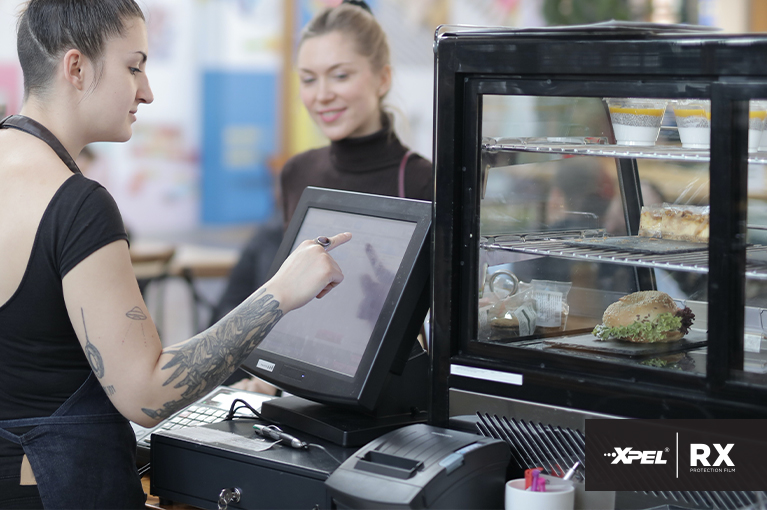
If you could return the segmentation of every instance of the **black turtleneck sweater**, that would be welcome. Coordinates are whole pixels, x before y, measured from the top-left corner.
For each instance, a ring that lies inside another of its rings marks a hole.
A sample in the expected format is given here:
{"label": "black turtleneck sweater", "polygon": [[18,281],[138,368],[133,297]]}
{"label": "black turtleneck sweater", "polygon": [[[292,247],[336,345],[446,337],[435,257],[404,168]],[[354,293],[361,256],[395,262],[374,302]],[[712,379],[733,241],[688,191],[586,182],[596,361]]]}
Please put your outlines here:
{"label": "black turtleneck sweater", "polygon": [[[400,164],[407,150],[393,133],[386,128],[367,136],[356,138],[349,138],[333,142],[328,146],[304,152],[293,157],[287,161],[281,174],[282,197],[285,226],[289,223],[303,191],[307,186],[311,186],[391,196],[398,196],[398,174]],[[424,200],[433,200],[433,176],[431,163],[419,155],[413,153],[408,159],[405,172],[405,197]]]}

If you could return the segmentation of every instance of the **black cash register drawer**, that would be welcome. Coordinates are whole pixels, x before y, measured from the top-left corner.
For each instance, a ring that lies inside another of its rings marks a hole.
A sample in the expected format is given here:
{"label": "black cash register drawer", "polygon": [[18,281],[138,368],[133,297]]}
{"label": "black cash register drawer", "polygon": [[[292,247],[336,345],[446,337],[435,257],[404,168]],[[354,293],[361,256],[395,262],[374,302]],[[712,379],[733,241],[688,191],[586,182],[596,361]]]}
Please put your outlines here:
{"label": "black cash register drawer", "polygon": [[[152,434],[151,463],[152,467],[150,492],[158,497],[203,508],[216,509],[220,492],[226,488],[239,488],[241,492],[240,503],[230,503],[228,508],[261,509],[330,508],[331,501],[324,482],[338,465],[319,449],[297,450],[279,444],[261,452],[250,452],[240,448],[219,443],[203,443],[173,436],[173,431]],[[242,437],[254,437],[251,420],[239,422],[221,422],[203,427],[235,433]],[[346,449],[321,443],[341,461],[357,450]]]}

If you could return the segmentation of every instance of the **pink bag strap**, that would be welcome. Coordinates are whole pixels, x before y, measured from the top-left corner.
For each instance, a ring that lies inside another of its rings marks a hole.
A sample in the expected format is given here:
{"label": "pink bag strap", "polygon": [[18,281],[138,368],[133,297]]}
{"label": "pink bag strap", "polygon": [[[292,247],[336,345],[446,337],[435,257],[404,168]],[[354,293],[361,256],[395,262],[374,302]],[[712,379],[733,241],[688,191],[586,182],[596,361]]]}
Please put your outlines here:
{"label": "pink bag strap", "polygon": [[399,167],[398,182],[398,196],[401,198],[405,198],[405,171],[408,158],[413,154],[413,151],[408,150],[405,154],[402,159]]}

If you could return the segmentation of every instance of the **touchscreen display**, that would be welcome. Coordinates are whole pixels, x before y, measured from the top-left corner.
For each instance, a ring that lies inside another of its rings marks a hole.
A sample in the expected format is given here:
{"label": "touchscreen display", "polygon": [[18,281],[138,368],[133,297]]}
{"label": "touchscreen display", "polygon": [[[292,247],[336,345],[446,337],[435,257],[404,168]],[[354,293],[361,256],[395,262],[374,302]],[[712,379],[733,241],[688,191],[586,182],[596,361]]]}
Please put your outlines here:
{"label": "touchscreen display", "polygon": [[330,252],[344,273],[344,281],[323,298],[313,300],[303,307],[286,314],[259,345],[259,349],[352,377],[354,376],[371,337],[374,328],[416,226],[415,222],[395,220],[313,208],[309,208],[297,235],[291,252],[304,240],[323,235],[329,236],[348,231],[352,233],[352,240]]}

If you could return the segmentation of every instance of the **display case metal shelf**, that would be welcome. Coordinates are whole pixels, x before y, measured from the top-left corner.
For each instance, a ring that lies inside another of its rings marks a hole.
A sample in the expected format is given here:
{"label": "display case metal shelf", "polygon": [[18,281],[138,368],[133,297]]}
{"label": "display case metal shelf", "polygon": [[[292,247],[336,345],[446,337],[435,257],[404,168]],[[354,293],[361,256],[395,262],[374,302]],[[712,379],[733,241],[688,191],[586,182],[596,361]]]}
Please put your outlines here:
{"label": "display case metal shelf", "polygon": [[[538,138],[490,139],[483,140],[482,151],[486,154],[497,154],[502,153],[515,154],[519,152],[560,155],[640,159],[650,159],[670,161],[694,162],[709,163],[709,150],[690,149],[667,145],[660,145],[649,147],[643,147],[613,144],[608,144],[604,138],[598,138],[591,140],[584,139],[577,141],[565,136],[563,140],[550,140]],[[747,162],[751,164],[767,164],[767,153],[760,152],[749,155]]]}
{"label": "display case metal shelf", "polygon": [[[601,247],[595,244],[587,245],[581,240],[609,241],[610,237],[603,234],[598,236],[589,236],[589,232],[579,231],[572,232],[498,235],[480,238],[480,248],[490,250],[502,250],[532,255],[600,262],[638,267],[683,271],[704,274],[708,273],[708,250],[705,244],[691,252],[666,254],[658,253],[639,253],[629,250],[621,250],[608,247]],[[767,281],[767,246],[757,245],[747,247],[746,277]]]}

